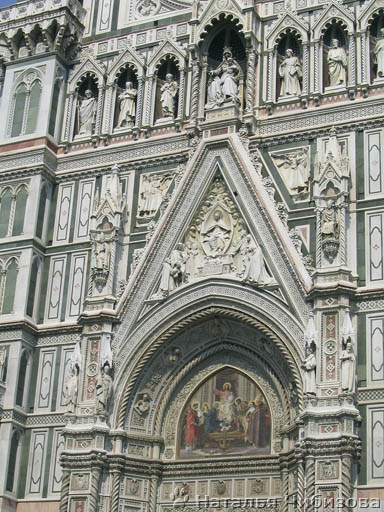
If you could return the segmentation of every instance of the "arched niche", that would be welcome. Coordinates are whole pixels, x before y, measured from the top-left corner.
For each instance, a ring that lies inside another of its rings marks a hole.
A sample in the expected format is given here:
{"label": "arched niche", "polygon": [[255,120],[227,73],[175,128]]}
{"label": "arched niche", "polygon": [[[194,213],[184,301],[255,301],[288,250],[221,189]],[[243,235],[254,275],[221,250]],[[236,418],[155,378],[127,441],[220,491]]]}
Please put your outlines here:
{"label": "arched niche", "polygon": [[138,122],[137,117],[138,82],[137,71],[135,67],[129,64],[128,64],[119,71],[115,80],[115,101],[114,120],[113,125],[114,129],[130,129],[137,125]]}
{"label": "arched niche", "polygon": [[176,458],[201,458],[227,455],[232,456],[268,455],[271,450],[271,411],[264,393],[259,385],[248,375],[230,366],[225,366],[212,375],[208,377],[193,390],[181,413],[178,428],[177,451]]}
{"label": "arched niche", "polygon": [[373,16],[368,26],[369,34],[369,44],[370,66],[369,70],[370,74],[370,82],[377,80],[384,80],[384,9],[379,9]]}
{"label": "arched niche", "polygon": [[76,90],[77,92],[77,102],[75,114],[74,130],[73,133],[74,137],[80,137],[91,136],[95,131],[97,113],[98,97],[98,83],[97,78],[93,73],[89,72],[82,76],[78,82]]}
{"label": "arched niche", "polygon": [[48,48],[47,49],[46,39],[44,36],[40,26],[39,25],[35,25],[35,26],[29,34],[29,39],[31,43],[32,48],[31,48],[34,54],[40,54],[46,52]]}
{"label": "arched niche", "polygon": [[[226,51],[229,51],[235,65],[233,67],[238,90],[239,105],[242,109],[244,105],[246,67],[247,65],[245,45],[245,40],[241,30],[242,26],[235,22],[237,20],[226,19],[223,14],[219,20],[216,19],[212,20],[211,25],[206,28],[207,32],[203,32],[200,44],[204,60],[204,64],[201,81],[202,88],[205,92],[202,98],[204,101],[202,107],[209,104],[208,90],[214,77],[213,72],[217,70],[222,78],[222,72],[220,68],[224,61]],[[223,106],[230,99],[223,94]]]}
{"label": "arched niche", "polygon": [[[349,39],[346,29],[346,25],[342,20],[334,19],[331,22],[327,23],[322,32],[322,52],[323,88],[334,87],[346,87],[348,82],[348,76],[349,72],[348,65],[348,59],[347,55]],[[333,55],[337,51],[337,61],[335,64],[335,55]]]}
{"label": "arched niche", "polygon": [[156,90],[155,94],[154,117],[154,122],[177,119],[179,112],[180,74],[179,63],[173,55],[168,55],[160,61],[156,67],[155,75],[156,77],[155,83]]}
{"label": "arched niche", "polygon": [[[303,71],[302,67],[303,57],[303,52],[301,36],[295,29],[288,28],[276,39],[276,85],[277,99],[285,97],[299,96],[302,90],[302,85]],[[285,83],[286,79],[285,77],[286,73],[292,76],[288,83]],[[293,76],[292,71],[296,68],[296,74]],[[284,65],[285,60],[288,64]],[[291,55],[287,55],[289,51]],[[297,89],[296,93],[293,91]]]}

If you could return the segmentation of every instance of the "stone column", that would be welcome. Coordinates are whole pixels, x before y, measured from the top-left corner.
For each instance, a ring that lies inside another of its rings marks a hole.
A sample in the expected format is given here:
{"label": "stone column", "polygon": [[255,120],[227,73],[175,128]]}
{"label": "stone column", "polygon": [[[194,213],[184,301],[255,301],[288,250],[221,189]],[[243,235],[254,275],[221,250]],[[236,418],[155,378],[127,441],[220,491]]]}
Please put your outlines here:
{"label": "stone column", "polygon": [[348,71],[348,85],[351,86],[355,86],[356,84],[356,44],[355,37],[354,33],[350,33],[352,34],[349,34],[349,48]]}
{"label": "stone column", "polygon": [[138,79],[138,91],[137,95],[136,114],[135,125],[139,128],[142,124],[143,107],[144,85],[144,79],[141,75]]}
{"label": "stone column", "polygon": [[91,482],[89,500],[88,512],[97,512],[98,510],[99,487],[99,483],[101,472],[101,467],[92,467],[91,476]]}
{"label": "stone column", "polygon": [[205,100],[207,84],[207,71],[208,65],[207,60],[207,56],[204,56],[204,60],[202,68],[202,73],[200,85],[200,90],[199,107],[198,116],[199,120],[204,120],[204,112]]}
{"label": "stone column", "polygon": [[110,84],[106,86],[105,99],[105,105],[104,116],[102,124],[103,128],[102,129],[102,134],[110,134],[113,130],[113,121],[114,115],[113,100],[115,97],[114,93],[115,89],[114,84]]}
{"label": "stone column", "polygon": [[101,130],[102,114],[102,108],[104,101],[105,86],[101,85],[98,88],[98,96],[97,109],[95,127],[95,135],[99,135]]}
{"label": "stone column", "polygon": [[309,91],[309,75],[310,71],[309,58],[309,43],[307,43],[309,42],[303,43],[303,72],[302,91],[303,95],[307,95]]}
{"label": "stone column", "polygon": [[246,95],[246,109],[247,113],[253,113],[254,104],[255,88],[255,78],[256,56],[256,51],[252,46],[248,51],[247,75],[246,80],[246,86],[247,90]]}
{"label": "stone column", "polygon": [[200,69],[199,64],[197,59],[193,59],[192,66],[192,83],[191,100],[190,121],[196,124],[198,115],[199,107],[200,81]]}
{"label": "stone column", "polygon": [[118,512],[119,499],[120,491],[121,473],[122,469],[121,465],[117,464],[111,464],[110,469],[112,483],[111,487],[111,491],[110,512]]}
{"label": "stone column", "polygon": [[70,471],[66,469],[63,469],[62,474],[61,486],[60,507],[60,512],[68,512],[69,491],[70,485]]}
{"label": "stone column", "polygon": [[180,69],[180,75],[179,92],[179,96],[178,107],[177,116],[178,120],[183,118],[184,106],[185,83],[185,69],[183,68],[184,69]]}
{"label": "stone column", "polygon": [[65,141],[69,141],[72,139],[73,135],[73,123],[72,121],[73,115],[72,115],[75,102],[77,96],[75,92],[72,92],[69,97],[66,101],[65,120],[64,139]]}

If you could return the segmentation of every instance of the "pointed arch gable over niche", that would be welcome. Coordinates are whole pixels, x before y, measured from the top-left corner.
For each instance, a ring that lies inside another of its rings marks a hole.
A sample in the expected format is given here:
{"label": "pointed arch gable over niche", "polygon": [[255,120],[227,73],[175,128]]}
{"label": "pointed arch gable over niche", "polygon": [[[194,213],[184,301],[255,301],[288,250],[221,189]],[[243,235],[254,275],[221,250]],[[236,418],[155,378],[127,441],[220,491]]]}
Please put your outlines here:
{"label": "pointed arch gable over niche", "polygon": [[179,70],[184,69],[186,63],[186,59],[187,55],[185,51],[173,41],[167,38],[158,48],[154,53],[149,61],[148,66],[148,75],[150,76],[154,75],[155,72],[162,59],[166,57],[167,55],[174,58],[178,63]]}
{"label": "pointed arch gable over niche", "polygon": [[68,92],[73,93],[77,88],[82,78],[86,76],[93,76],[100,87],[104,83],[105,75],[105,70],[100,66],[91,58],[87,58],[75,71],[71,77],[68,83]]}
{"label": "pointed arch gable over niche", "polygon": [[144,61],[134,50],[134,49],[127,47],[121,55],[117,57],[110,70],[108,74],[107,85],[112,85],[116,79],[120,71],[126,68],[127,65],[132,65],[137,73],[137,77],[140,78],[144,77],[145,65]]}
{"label": "pointed arch gable over niche", "polygon": [[349,34],[354,34],[354,20],[353,13],[347,8],[338,3],[332,2],[328,6],[319,16],[315,22],[313,26],[313,32],[315,40],[320,39],[327,23],[329,23],[334,19],[339,20],[346,25]]}
{"label": "pointed arch gable over niche", "polygon": [[218,22],[229,21],[233,22],[241,32],[247,27],[247,20],[243,10],[235,0],[230,0],[226,2],[226,6],[224,10],[221,8],[216,0],[211,0],[206,7],[202,15],[200,16],[198,29],[196,33],[196,43],[200,39],[204,39],[211,30]]}
{"label": "pointed arch gable over niche", "polygon": [[281,18],[276,21],[274,25],[272,25],[271,29],[266,36],[269,48],[273,48],[277,42],[282,33],[284,33],[290,29],[294,35],[296,32],[299,36],[302,42],[308,42],[308,32],[309,28],[308,24],[301,19],[296,16],[292,13],[285,13]]}

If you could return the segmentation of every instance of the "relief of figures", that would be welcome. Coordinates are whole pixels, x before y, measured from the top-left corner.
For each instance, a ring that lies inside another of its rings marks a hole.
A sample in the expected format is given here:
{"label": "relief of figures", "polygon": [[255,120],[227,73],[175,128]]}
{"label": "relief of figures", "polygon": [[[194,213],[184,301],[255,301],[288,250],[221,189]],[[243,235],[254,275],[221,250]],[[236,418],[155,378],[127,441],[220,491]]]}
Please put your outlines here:
{"label": "relief of figures", "polygon": [[328,64],[329,84],[331,86],[335,86],[346,85],[347,79],[347,56],[345,50],[340,45],[339,40],[335,38],[331,40],[331,47],[328,52],[327,60]]}
{"label": "relief of figures", "polygon": [[157,211],[168,189],[172,179],[172,174],[166,174],[158,175],[156,174],[143,174],[141,180],[139,195],[138,210],[138,217],[152,217]]}
{"label": "relief of figures", "polygon": [[299,196],[308,193],[309,187],[310,161],[309,148],[305,147],[293,151],[281,153],[272,153],[271,157],[277,167],[280,171],[289,191],[292,196]]}
{"label": "relief of figures", "polygon": [[78,128],[77,133],[80,135],[90,135],[93,133],[96,120],[97,104],[97,100],[90,89],[86,89],[84,97],[79,97],[78,106]]}
{"label": "relief of figures", "polygon": [[120,109],[118,121],[117,125],[119,128],[124,127],[133,127],[135,123],[136,109],[136,102],[137,90],[133,87],[133,83],[129,80],[125,85],[126,88],[118,95],[118,101]]}
{"label": "relief of figures", "polygon": [[206,456],[207,455],[214,456],[238,454],[238,455],[265,454],[270,452],[271,422],[270,410],[264,395],[260,389],[251,379],[232,369],[223,369],[205,382],[192,396],[182,414],[182,425],[179,443],[179,455],[186,458]]}
{"label": "relief of figures", "polygon": [[225,104],[240,104],[239,87],[239,76],[241,69],[238,63],[233,58],[231,48],[224,48],[223,59],[220,65],[214,70],[210,72],[210,77],[208,87],[206,109],[211,109],[219,107]]}
{"label": "relief of figures", "polygon": [[281,78],[281,85],[280,96],[299,96],[301,93],[301,86],[300,81],[302,77],[302,66],[299,58],[295,56],[292,49],[287,49],[285,58],[284,58],[279,67],[279,74]]}

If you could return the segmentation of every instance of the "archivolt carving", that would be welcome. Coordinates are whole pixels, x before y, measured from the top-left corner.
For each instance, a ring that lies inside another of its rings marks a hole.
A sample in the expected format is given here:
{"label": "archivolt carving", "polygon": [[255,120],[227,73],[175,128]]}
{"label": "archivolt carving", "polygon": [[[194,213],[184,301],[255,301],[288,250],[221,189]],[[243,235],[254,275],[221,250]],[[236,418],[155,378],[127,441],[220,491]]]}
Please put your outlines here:
{"label": "archivolt carving", "polygon": [[[236,319],[245,324],[257,329],[257,332],[267,336],[289,368],[289,372],[296,384],[298,390],[301,390],[301,378],[299,374],[298,366],[300,358],[294,355],[289,351],[280,338],[275,335],[270,329],[257,320],[245,314],[238,311],[233,311],[222,308],[206,308],[208,309],[191,314],[186,318],[173,327],[169,328],[165,334],[152,344],[149,345],[149,349],[136,358],[132,359],[131,372],[124,370],[125,387],[121,386],[122,392],[119,405],[115,408],[118,412],[117,422],[119,427],[123,429],[126,419],[126,415],[128,404],[132,398],[132,392],[134,388],[139,389],[139,384],[138,379],[142,377],[143,371],[149,364],[154,355],[166,342],[175,337],[175,334],[181,332],[185,333],[188,327],[200,320],[210,316],[218,316]],[[205,353],[199,355],[199,360],[194,362],[188,363],[189,369],[185,371],[184,376],[194,367],[213,353]],[[255,352],[240,346],[237,340],[236,351],[246,351],[248,359],[251,356],[254,360],[256,356]],[[177,372],[176,368],[172,368],[172,381],[176,384],[176,380],[183,377],[174,377]],[[222,352],[224,346],[221,344],[219,348]],[[230,345],[232,352],[234,349],[234,344]],[[185,359],[179,366],[185,365]],[[155,397],[154,403],[159,403]],[[158,429],[158,422],[154,428]],[[214,352],[218,351],[217,347]],[[272,367],[276,367],[273,363]]]}

